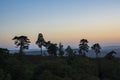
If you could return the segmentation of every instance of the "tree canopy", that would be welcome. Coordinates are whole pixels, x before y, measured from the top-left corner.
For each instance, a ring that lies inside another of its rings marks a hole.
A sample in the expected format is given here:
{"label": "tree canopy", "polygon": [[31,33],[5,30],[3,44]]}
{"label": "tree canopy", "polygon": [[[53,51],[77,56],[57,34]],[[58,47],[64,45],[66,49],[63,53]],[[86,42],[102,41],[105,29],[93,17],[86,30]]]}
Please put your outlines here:
{"label": "tree canopy", "polygon": [[88,52],[89,47],[87,43],[88,43],[88,40],[86,39],[82,39],[80,40],[79,49],[79,53],[80,55],[84,55],[85,57],[86,53],[87,52]]}
{"label": "tree canopy", "polygon": [[28,49],[29,47],[30,40],[29,40],[27,36],[16,36],[11,40],[15,40],[14,44],[18,47],[20,47],[20,49],[19,53],[23,53],[24,48],[25,49]]}
{"label": "tree canopy", "polygon": [[91,48],[92,48],[92,51],[93,49],[96,54],[96,57],[98,57],[99,52],[100,54],[101,45],[100,47],[99,43],[94,44]]}

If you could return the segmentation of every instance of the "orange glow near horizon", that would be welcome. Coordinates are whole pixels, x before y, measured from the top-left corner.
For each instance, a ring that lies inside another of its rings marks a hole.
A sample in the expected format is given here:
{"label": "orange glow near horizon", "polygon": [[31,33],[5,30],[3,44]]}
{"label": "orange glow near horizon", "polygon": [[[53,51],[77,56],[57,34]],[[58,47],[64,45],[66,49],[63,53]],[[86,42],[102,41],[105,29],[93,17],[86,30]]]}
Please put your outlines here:
{"label": "orange glow near horizon", "polygon": [[[120,33],[116,33],[106,32],[99,33],[99,32],[94,34],[94,32],[90,34],[91,33],[81,34],[81,32],[77,32],[75,33],[67,32],[69,33],[65,32],[67,33],[57,33],[47,34],[43,34],[46,41],[50,41],[49,40],[54,43],[55,43],[59,44],[57,43],[61,42],[66,45],[74,45],[75,43],[76,47],[77,47],[79,43],[80,40],[84,38],[87,39],[89,39],[87,40],[91,43],[120,43],[120,37],[118,37]],[[14,47],[13,44],[14,46],[14,41],[12,41],[13,36],[7,36],[6,34],[6,38],[1,39],[0,44],[2,45],[6,45],[4,46],[10,45]],[[31,45],[35,45],[35,41],[37,40],[37,35],[31,34],[29,34],[28,37],[31,41]]]}
{"label": "orange glow near horizon", "polygon": [[64,46],[65,45],[78,46],[80,40],[84,38],[88,40],[90,45],[91,44],[95,43],[106,44],[114,44],[120,45],[120,1],[118,0],[95,0],[91,1],[87,0],[86,1],[80,0],[77,1],[73,0],[69,1],[63,0],[56,0],[48,1],[50,0],[44,1],[39,0],[37,1],[28,1],[24,0],[19,2],[20,1],[15,0],[15,1],[4,0],[0,0],[1,5],[0,6],[1,10],[0,17],[0,47],[14,48],[14,41],[11,39],[15,36],[19,36],[23,35],[28,36],[28,37],[31,41],[31,47],[33,46],[38,47],[34,44],[37,39],[39,33],[42,33],[46,41],[50,41],[54,43],[57,43],[62,42]]}

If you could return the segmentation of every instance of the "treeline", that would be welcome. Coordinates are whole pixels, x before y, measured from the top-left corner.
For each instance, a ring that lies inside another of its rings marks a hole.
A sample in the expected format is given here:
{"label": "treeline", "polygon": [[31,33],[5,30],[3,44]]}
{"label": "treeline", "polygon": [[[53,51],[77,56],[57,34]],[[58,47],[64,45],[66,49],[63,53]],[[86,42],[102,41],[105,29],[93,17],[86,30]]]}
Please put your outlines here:
{"label": "treeline", "polygon": [[[79,49],[76,53],[76,51],[73,51],[73,50],[69,44],[68,47],[64,50],[62,43],[58,43],[60,44],[58,46],[57,43],[53,43],[50,41],[46,41],[43,36],[42,33],[39,33],[38,36],[38,38],[36,42],[35,41],[36,45],[40,48],[41,56],[43,55],[42,49],[43,45],[47,50],[48,54],[51,56],[58,56],[62,57],[65,53],[64,51],[66,51],[68,57],[69,56],[75,56],[77,52],[78,53],[80,54],[78,55],[86,56],[86,54],[89,50],[89,48],[90,48],[96,53],[96,57],[98,57],[98,55],[101,51],[101,47],[99,43],[92,44],[94,45],[90,47],[89,47],[88,44],[88,40],[86,39],[81,39],[79,45]],[[20,54],[24,54],[23,50],[26,49],[28,49],[30,44],[30,38],[29,40],[27,36],[16,36],[11,40],[15,40],[15,42],[14,42],[16,46],[20,48],[19,52]],[[112,51],[106,55],[109,56],[114,56],[112,55],[117,53],[115,51]]]}

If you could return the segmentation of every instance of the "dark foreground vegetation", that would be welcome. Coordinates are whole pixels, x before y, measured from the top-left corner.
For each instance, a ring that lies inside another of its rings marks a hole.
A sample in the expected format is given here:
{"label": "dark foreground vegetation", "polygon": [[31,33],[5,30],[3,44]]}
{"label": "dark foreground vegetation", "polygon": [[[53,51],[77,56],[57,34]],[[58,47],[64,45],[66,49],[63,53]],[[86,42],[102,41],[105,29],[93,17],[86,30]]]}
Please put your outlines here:
{"label": "dark foreground vegetation", "polygon": [[118,58],[111,57],[99,58],[89,58],[85,56],[81,55],[75,56],[45,56],[35,55],[37,56],[32,55],[16,54],[9,54],[9,51],[6,49],[2,49],[1,47],[0,52],[0,80],[120,80],[120,59]]}
{"label": "dark foreground vegetation", "polygon": [[[65,50],[60,42],[58,47],[56,43],[51,43],[51,41],[45,41],[42,34],[40,33],[36,42],[37,45],[40,49],[40,55],[25,55],[24,50],[24,49],[28,49],[30,44],[30,38],[29,40],[27,36],[16,36],[12,39],[16,41],[14,43],[18,48],[19,46],[19,53],[11,54],[9,54],[9,50],[8,49],[0,48],[0,80],[120,80],[120,59],[114,57],[114,54],[118,54],[114,51],[112,51],[107,54],[104,58],[99,58],[99,55],[101,51],[101,47],[98,43],[92,44],[94,45],[90,48],[96,53],[96,58],[88,58],[86,55],[86,54],[89,50],[88,41],[87,39],[81,39],[79,45],[79,49],[77,52],[72,49],[68,44],[68,46]],[[47,54],[42,52],[42,46],[44,46],[47,50],[48,56]],[[43,55],[44,53],[44,57]]]}

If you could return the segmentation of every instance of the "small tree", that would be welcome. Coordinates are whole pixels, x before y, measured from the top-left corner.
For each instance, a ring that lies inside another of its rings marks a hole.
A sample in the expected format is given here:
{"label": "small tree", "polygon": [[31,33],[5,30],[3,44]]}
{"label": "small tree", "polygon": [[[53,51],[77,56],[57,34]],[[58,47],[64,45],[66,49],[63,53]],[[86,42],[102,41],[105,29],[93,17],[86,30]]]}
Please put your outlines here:
{"label": "small tree", "polygon": [[5,57],[9,55],[9,50],[6,48],[0,48],[0,58],[4,56]]}
{"label": "small tree", "polygon": [[36,44],[37,44],[40,49],[41,47],[41,56],[42,54],[42,47],[45,43],[45,41],[43,37],[42,33],[39,33],[38,38],[36,42]]}
{"label": "small tree", "polygon": [[94,44],[91,48],[92,48],[92,51],[93,49],[96,54],[96,57],[98,57],[98,55],[101,51],[100,52],[101,46],[98,44],[100,43],[98,43]]}
{"label": "small tree", "polygon": [[30,48],[29,47],[30,40],[26,37],[28,36],[16,36],[11,40],[15,40],[14,44],[18,47],[20,47],[19,53],[22,54],[23,54],[23,50],[26,49]]}
{"label": "small tree", "polygon": [[9,50],[5,48],[0,48],[0,62],[1,66],[3,62],[3,65],[9,56]]}
{"label": "small tree", "polygon": [[65,50],[67,53],[68,57],[72,57],[75,56],[75,52],[73,50],[69,45]]}
{"label": "small tree", "polygon": [[75,54],[75,53],[71,47],[69,46],[64,50],[67,52],[68,60],[67,58],[68,63],[69,63],[72,64],[70,63],[74,60]]}
{"label": "small tree", "polygon": [[114,54],[118,54],[113,50],[104,56],[106,57],[104,58],[111,59],[115,58]]}
{"label": "small tree", "polygon": [[61,58],[64,54],[64,51],[63,46],[60,42],[59,45],[58,49],[59,51],[59,56],[61,56]]}
{"label": "small tree", "polygon": [[58,50],[57,44],[54,44],[49,41],[47,42],[46,42],[45,46],[47,49],[47,53],[48,51],[49,55],[57,56],[57,48]]}
{"label": "small tree", "polygon": [[88,43],[87,39],[82,39],[81,41],[80,39],[79,50],[79,54],[81,54],[85,56],[86,54],[86,52],[88,52],[89,47],[87,43]]}
{"label": "small tree", "polygon": [[4,55],[9,54],[9,50],[6,48],[0,48],[0,54],[6,54]]}

